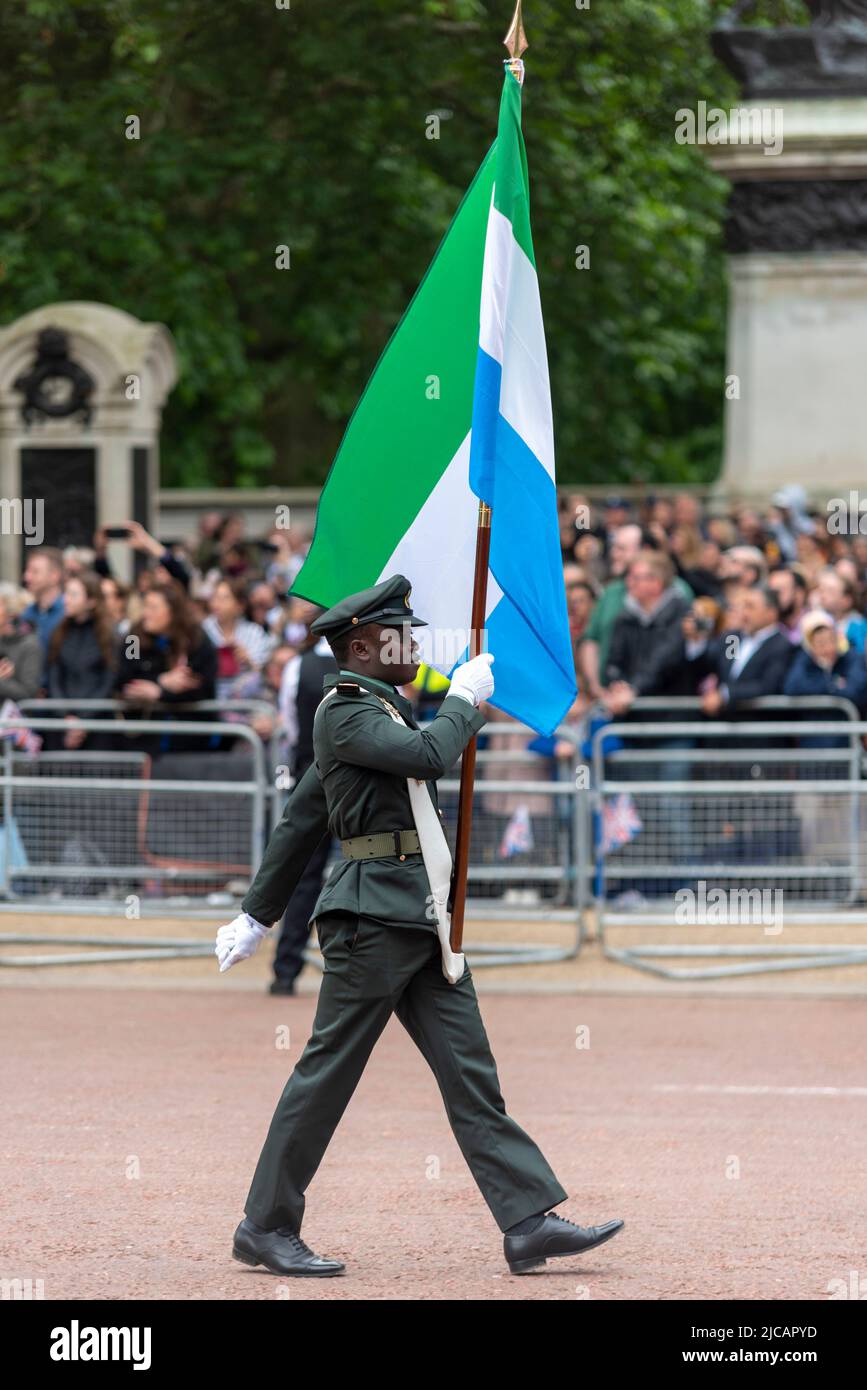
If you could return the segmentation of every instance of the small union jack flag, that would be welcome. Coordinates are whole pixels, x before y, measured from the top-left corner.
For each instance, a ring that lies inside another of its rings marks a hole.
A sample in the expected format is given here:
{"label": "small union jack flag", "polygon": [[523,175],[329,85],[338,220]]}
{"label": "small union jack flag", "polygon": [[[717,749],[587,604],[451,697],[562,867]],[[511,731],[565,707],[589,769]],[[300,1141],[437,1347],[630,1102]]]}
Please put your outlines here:
{"label": "small union jack flag", "polygon": [[[39,752],[42,746],[42,738],[23,724],[18,727],[0,727],[0,738],[12,741],[15,748],[32,756]],[[23,721],[24,717],[14,701],[7,699],[0,706],[0,720],[9,719],[19,719]]]}
{"label": "small union jack flag", "polygon": [[621,793],[603,805],[601,849],[604,856],[624,846],[642,831],[643,825],[633,798],[627,793]]}
{"label": "small union jack flag", "polygon": [[527,805],[522,803],[516,808],[505,829],[498,852],[500,858],[506,858],[516,853],[525,852],[534,849],[534,841],[530,816]]}

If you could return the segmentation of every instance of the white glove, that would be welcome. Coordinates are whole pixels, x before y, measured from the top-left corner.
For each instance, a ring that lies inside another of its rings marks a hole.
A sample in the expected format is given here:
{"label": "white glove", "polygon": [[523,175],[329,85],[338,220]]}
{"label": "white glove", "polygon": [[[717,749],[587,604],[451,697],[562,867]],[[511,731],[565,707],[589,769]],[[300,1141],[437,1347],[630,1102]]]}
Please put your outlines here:
{"label": "white glove", "polygon": [[215,951],[220,963],[220,974],[237,962],[253,955],[270,929],[263,926],[244,911],[230,923],[219,928],[217,933]]}
{"label": "white glove", "polygon": [[475,706],[492,695],[494,690],[494,679],[490,669],[494,657],[492,653],[484,652],[471,660],[457,667],[451,679],[448,695],[457,695]]}

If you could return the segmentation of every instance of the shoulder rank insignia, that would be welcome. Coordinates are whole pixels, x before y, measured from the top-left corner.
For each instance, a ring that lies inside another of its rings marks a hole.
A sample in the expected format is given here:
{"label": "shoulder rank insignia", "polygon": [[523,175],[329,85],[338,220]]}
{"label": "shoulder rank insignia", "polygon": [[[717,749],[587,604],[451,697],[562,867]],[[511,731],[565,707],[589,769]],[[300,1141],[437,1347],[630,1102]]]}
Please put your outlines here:
{"label": "shoulder rank insignia", "polygon": [[348,681],[339,681],[335,683],[335,689],[339,694],[349,696],[358,696],[362,693],[360,685],[356,682]]}

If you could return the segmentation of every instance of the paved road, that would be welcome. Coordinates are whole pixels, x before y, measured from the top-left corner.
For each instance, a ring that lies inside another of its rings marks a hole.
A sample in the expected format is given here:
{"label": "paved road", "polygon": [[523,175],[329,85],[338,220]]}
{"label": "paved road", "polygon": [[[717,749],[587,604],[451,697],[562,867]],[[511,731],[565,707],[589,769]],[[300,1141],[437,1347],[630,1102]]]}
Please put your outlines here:
{"label": "paved road", "polygon": [[863,1003],[856,999],[626,994],[486,994],[481,1000],[508,1108],[540,1144],[571,1197],[558,1211],[583,1222],[625,1217],[625,1231],[588,1257],[553,1262],[544,1273],[515,1279],[503,1263],[501,1238],[449,1131],[434,1080],[398,1022],[391,1020],[309,1191],[304,1235],[315,1249],[346,1261],[347,1275],[327,1281],[282,1280],[231,1261],[229,1247],[272,1109],[310,1028],[315,998],[275,999],[249,989],[187,985],[143,989],[122,984],[49,986],[33,979],[17,989],[10,970],[0,982],[0,1063],[3,1093],[4,1216],[0,1275],[44,1280],[44,1298],[319,1299],[551,1299],[826,1298],[835,1281],[867,1289],[867,1043]]}

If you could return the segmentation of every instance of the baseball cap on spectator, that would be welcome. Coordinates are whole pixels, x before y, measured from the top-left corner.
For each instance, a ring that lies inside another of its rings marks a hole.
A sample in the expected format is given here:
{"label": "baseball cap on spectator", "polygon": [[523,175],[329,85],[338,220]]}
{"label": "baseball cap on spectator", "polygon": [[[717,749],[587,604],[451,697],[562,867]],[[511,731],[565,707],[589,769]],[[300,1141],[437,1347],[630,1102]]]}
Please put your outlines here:
{"label": "baseball cap on spectator", "polygon": [[816,632],[822,629],[829,629],[837,633],[839,651],[842,652],[848,649],[849,643],[843,634],[838,631],[834,618],[830,613],[820,609],[814,609],[807,613],[803,618],[801,630],[803,645],[809,646]]}
{"label": "baseball cap on spectator", "polygon": [[772,493],[771,502],[773,506],[790,513],[790,524],[807,534],[814,534],[816,529],[815,523],[807,513],[808,500],[806,492],[801,484],[789,484]]}

